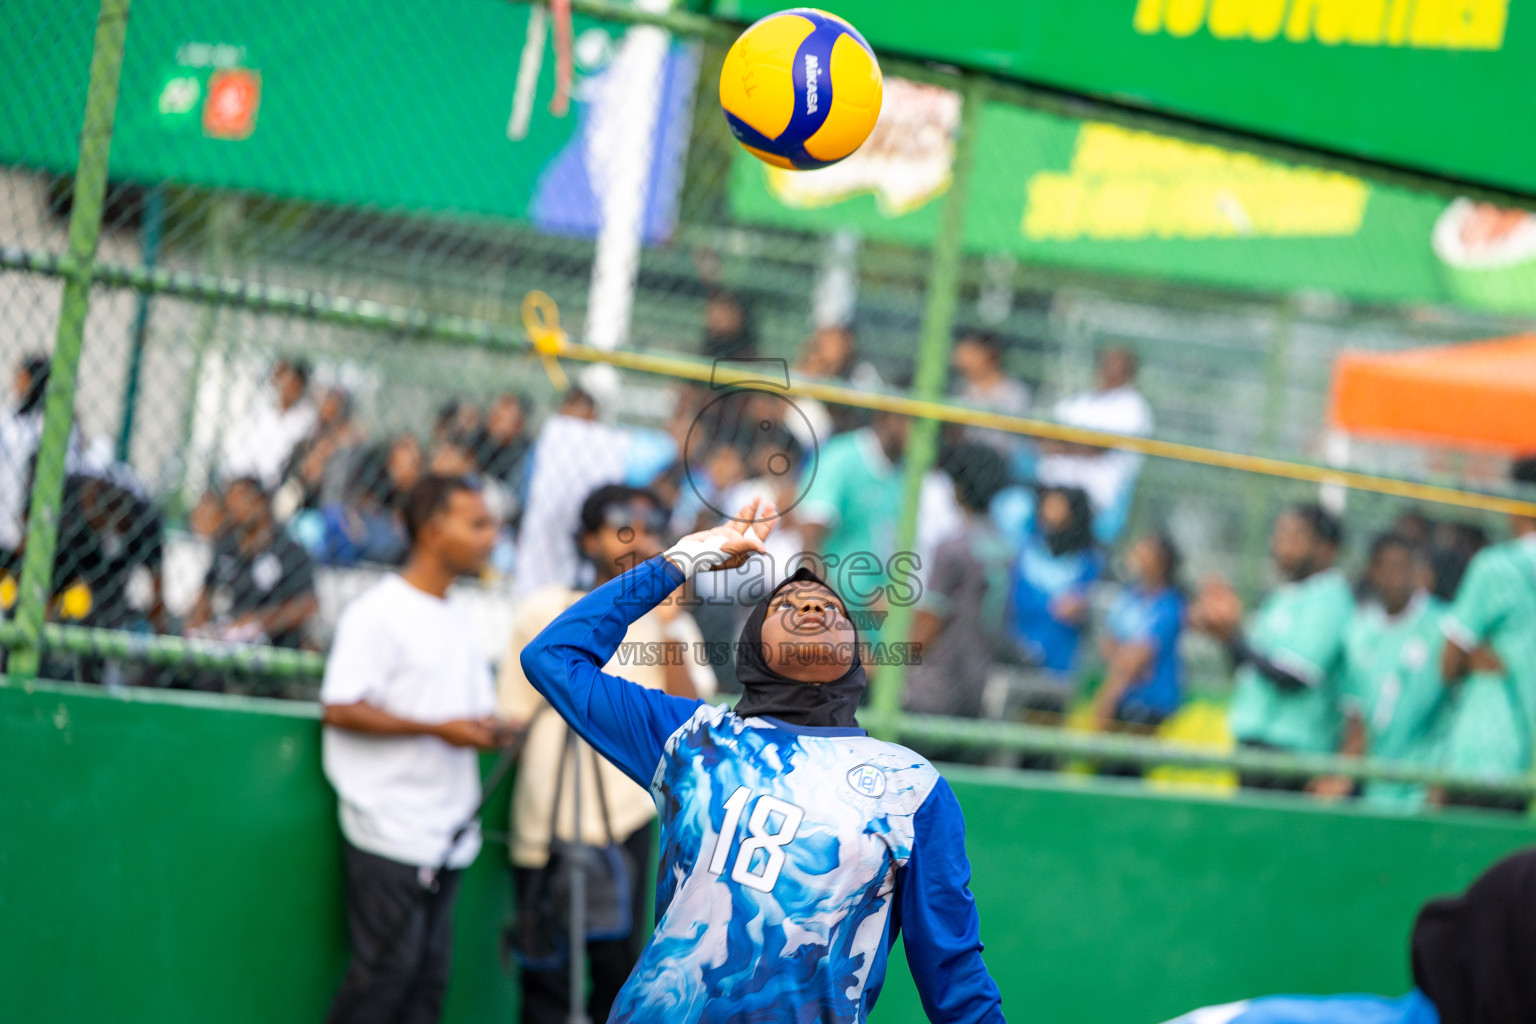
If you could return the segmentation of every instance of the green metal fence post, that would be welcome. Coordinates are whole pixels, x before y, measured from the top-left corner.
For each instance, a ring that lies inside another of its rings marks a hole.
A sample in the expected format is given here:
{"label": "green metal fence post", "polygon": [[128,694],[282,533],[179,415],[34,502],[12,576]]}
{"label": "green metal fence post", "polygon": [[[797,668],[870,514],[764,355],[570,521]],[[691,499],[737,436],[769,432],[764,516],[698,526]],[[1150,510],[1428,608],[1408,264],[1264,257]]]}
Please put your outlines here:
{"label": "green metal fence post", "polygon": [[23,679],[35,678],[40,662],[40,643],[50,589],[70,433],[73,425],[76,380],[93,277],[93,262],[99,237],[130,0],[102,0],[97,22],[74,187],[61,311],[45,402],[45,417],[37,454],[16,620],[22,631],[22,646],[12,653],[8,674]]}
{"label": "green metal fence post", "polygon": [[[942,207],[939,230],[934,246],[912,395],[921,401],[942,398],[952,345],[952,333],[960,287],[968,190],[976,137],[987,86],[985,78],[966,75],[962,113],[951,172],[951,182]],[[917,419],[911,426],[904,458],[904,495],[896,550],[907,553],[914,550],[922,480],[936,461],[940,423],[936,419]],[[876,669],[868,724],[872,732],[889,738],[900,710],[906,667],[904,658],[896,657]],[[889,639],[907,640],[913,615],[912,605],[891,603],[882,634]]]}

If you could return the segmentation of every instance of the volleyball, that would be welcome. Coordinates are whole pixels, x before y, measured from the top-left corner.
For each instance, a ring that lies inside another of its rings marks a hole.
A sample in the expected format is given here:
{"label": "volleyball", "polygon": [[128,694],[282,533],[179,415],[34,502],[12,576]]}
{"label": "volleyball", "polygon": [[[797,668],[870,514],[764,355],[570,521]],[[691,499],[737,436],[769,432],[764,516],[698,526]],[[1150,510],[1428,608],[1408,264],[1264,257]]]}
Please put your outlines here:
{"label": "volleyball", "polygon": [[727,52],[720,78],[720,103],[732,133],[747,151],[776,168],[804,170],[827,166],[849,156],[866,140],[879,116],[883,91],[881,71],[871,46],[851,24],[832,14],[812,8],[798,8],[771,14],[748,27]]}

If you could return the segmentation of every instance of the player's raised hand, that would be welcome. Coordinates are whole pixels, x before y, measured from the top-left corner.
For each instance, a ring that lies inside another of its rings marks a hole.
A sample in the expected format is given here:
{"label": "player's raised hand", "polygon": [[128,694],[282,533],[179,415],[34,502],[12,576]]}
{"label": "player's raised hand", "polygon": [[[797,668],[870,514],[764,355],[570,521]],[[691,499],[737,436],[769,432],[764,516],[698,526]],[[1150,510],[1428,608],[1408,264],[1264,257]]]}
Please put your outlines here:
{"label": "player's raised hand", "polygon": [[733,568],[742,564],[753,554],[766,552],[764,542],[773,530],[777,516],[776,510],[771,502],[756,498],[740,509],[735,517],[720,526],[685,536],[665,554],[688,578],[699,572]]}

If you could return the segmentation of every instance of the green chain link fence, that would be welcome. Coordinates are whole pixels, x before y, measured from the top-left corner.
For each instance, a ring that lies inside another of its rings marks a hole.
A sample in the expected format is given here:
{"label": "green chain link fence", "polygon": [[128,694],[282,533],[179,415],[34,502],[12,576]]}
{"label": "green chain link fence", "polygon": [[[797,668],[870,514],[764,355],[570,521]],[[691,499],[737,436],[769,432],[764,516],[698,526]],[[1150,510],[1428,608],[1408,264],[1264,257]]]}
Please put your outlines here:
{"label": "green chain link fence", "polygon": [[[581,422],[563,440],[567,489],[619,479],[666,489],[680,531],[752,473],[763,449],[689,434],[713,393],[689,375],[623,367],[623,355],[778,359],[800,379],[933,400],[949,395],[955,334],[994,338],[1013,397],[999,411],[1048,419],[1059,401],[1091,388],[1102,351],[1131,350],[1158,439],[1317,465],[1330,457],[1325,417],[1331,360],[1344,347],[1387,350],[1509,333],[1520,321],[1354,289],[1373,269],[1337,263],[1424,242],[1422,217],[1385,218],[1368,248],[1348,257],[1305,237],[1284,239],[1287,261],[1337,271],[1342,295],[1284,287],[1270,258],[1239,248],[1217,268],[1098,267],[1070,251],[1053,263],[973,241],[988,196],[1032,182],[998,138],[1017,117],[1066,165],[1082,119],[1094,119],[1104,146],[1149,146],[1135,131],[1171,126],[915,61],[886,60],[889,125],[869,145],[900,173],[844,180],[823,194],[769,173],[732,141],[713,96],[720,63],[737,26],[666,6],[576,3],[571,113],[551,114],[556,60],[548,11],[502,0],[197,4],[21,0],[0,50],[0,360],[15,377],[0,474],[0,536],[8,675],[312,697],[338,610],[400,555],[399,497],[426,470],[485,473],[507,527],[487,579],[464,585],[499,659],[514,597],[574,569],[569,494],[551,500],[530,452],[549,422]],[[1112,544],[1166,526],[1187,551],[1190,577],[1221,572],[1252,598],[1264,588],[1268,524],[1283,502],[1317,496],[1309,484],[1152,458],[1141,467]],[[884,730],[914,739],[1153,763],[1246,764],[1137,739],[1105,740],[1025,727],[901,717],[901,671],[883,671],[872,712]],[[894,550],[932,549],[921,498],[955,428],[917,419],[886,519]],[[1501,461],[1357,444],[1353,467],[1482,491],[1497,490]],[[571,339],[616,356],[549,364],[527,342],[525,296],[547,293]],[[1445,203],[1344,166],[1322,184],[1387,207]],[[1279,774],[1423,778],[1393,765],[1251,756]],[[814,406],[810,437],[794,439],[800,459],[870,414],[834,395]],[[1361,538],[1411,506],[1357,490],[1347,499],[1350,533]],[[1199,688],[1220,692],[1225,675],[1215,646],[1192,641],[1188,654]],[[1023,467],[1033,451],[1018,434],[971,434]],[[868,227],[900,204],[924,211],[899,230]],[[816,211],[849,196],[863,206],[843,224]],[[909,609],[896,603],[881,635],[907,636]],[[568,383],[593,395],[596,415],[572,401]],[[1495,530],[1493,513],[1450,516]],[[1185,128],[1185,147],[1222,139]]]}

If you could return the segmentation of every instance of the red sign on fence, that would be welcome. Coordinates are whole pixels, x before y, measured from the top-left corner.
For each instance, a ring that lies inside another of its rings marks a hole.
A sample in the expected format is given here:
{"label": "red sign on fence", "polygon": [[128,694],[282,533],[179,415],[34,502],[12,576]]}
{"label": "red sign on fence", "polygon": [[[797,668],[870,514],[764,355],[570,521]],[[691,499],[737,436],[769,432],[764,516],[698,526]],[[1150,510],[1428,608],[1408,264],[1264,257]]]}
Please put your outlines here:
{"label": "red sign on fence", "polygon": [[254,132],[260,100],[260,75],[258,71],[242,68],[228,68],[215,71],[209,77],[203,112],[203,134],[213,138],[239,140],[247,138]]}

